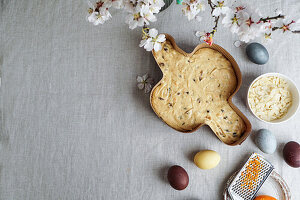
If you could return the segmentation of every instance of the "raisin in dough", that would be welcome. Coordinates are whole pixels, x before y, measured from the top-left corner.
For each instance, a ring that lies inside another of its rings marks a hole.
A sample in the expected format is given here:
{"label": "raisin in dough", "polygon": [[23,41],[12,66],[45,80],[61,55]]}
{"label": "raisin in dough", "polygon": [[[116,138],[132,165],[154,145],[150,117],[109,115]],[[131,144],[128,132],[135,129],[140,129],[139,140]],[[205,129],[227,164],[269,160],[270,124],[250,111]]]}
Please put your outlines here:
{"label": "raisin in dough", "polygon": [[231,64],[222,54],[215,50],[208,48],[202,48],[190,57],[177,52],[168,40],[163,44],[162,51],[154,52],[153,54],[164,75],[161,81],[153,90],[151,96],[151,105],[158,116],[170,126],[175,129],[181,131],[186,132],[194,130],[202,124],[207,124],[220,139],[227,144],[231,144],[239,140],[245,130],[245,123],[229,105],[228,99],[235,90],[237,86],[237,79]]}

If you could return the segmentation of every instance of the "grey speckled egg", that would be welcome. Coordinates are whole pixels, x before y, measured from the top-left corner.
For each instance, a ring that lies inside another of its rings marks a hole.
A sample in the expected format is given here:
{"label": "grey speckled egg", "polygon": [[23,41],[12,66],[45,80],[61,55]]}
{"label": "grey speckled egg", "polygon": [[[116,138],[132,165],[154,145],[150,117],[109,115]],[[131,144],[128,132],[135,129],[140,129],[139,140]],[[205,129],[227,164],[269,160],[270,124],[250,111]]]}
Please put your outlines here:
{"label": "grey speckled egg", "polygon": [[261,151],[265,153],[270,154],[274,153],[277,147],[277,144],[275,136],[268,130],[266,129],[260,129],[256,135],[255,142],[258,147]]}
{"label": "grey speckled egg", "polygon": [[262,45],[258,43],[251,43],[247,45],[246,49],[246,53],[248,57],[252,62],[260,65],[265,64],[268,62],[269,58],[269,54],[266,48]]}

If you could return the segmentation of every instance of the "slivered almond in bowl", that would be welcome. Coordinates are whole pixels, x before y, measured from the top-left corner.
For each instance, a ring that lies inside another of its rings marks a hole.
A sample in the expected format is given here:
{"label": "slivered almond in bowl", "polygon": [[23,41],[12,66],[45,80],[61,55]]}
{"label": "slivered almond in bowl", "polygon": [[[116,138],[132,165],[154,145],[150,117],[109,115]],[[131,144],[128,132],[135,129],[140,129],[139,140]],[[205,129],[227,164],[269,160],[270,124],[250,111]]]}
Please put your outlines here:
{"label": "slivered almond in bowl", "polygon": [[251,84],[249,88],[247,97],[248,101],[248,105],[252,113],[259,119],[265,122],[272,123],[277,123],[285,121],[291,118],[296,112],[298,108],[299,104],[299,93],[297,88],[295,84],[287,77],[281,74],[277,73],[268,73],[260,76],[254,80]]}

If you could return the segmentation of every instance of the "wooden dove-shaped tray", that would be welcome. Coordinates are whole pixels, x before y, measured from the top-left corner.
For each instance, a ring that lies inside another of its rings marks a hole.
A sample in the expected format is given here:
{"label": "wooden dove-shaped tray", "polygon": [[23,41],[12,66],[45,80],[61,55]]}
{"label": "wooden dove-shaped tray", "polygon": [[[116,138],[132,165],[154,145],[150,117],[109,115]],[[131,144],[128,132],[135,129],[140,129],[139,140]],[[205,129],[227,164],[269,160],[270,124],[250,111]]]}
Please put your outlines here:
{"label": "wooden dove-shaped tray", "polygon": [[242,76],[239,68],[233,57],[221,47],[215,44],[211,46],[205,44],[201,44],[196,47],[192,53],[186,53],[177,46],[173,38],[166,33],[166,41],[162,44],[162,48],[159,52],[152,51],[153,55],[163,74],[163,78],[156,84],[151,93],[150,100],[152,108],[157,115],[168,125],[174,129],[184,133],[193,132],[205,124],[208,125],[219,139],[226,144],[231,145],[241,144],[247,138],[251,131],[251,125],[249,121],[241,112],[238,108],[233,105],[232,100],[233,95],[239,90],[242,80]]}

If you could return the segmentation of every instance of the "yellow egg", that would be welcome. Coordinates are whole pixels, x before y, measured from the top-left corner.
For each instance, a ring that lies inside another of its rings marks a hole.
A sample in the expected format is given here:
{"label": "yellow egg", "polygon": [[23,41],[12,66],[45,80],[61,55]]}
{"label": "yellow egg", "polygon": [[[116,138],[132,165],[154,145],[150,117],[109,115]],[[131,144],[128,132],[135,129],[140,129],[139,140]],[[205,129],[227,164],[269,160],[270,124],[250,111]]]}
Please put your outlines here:
{"label": "yellow egg", "polygon": [[220,155],[216,152],[212,150],[204,150],[197,153],[194,158],[194,162],[199,168],[204,169],[211,169],[215,167],[219,164],[220,160]]}

